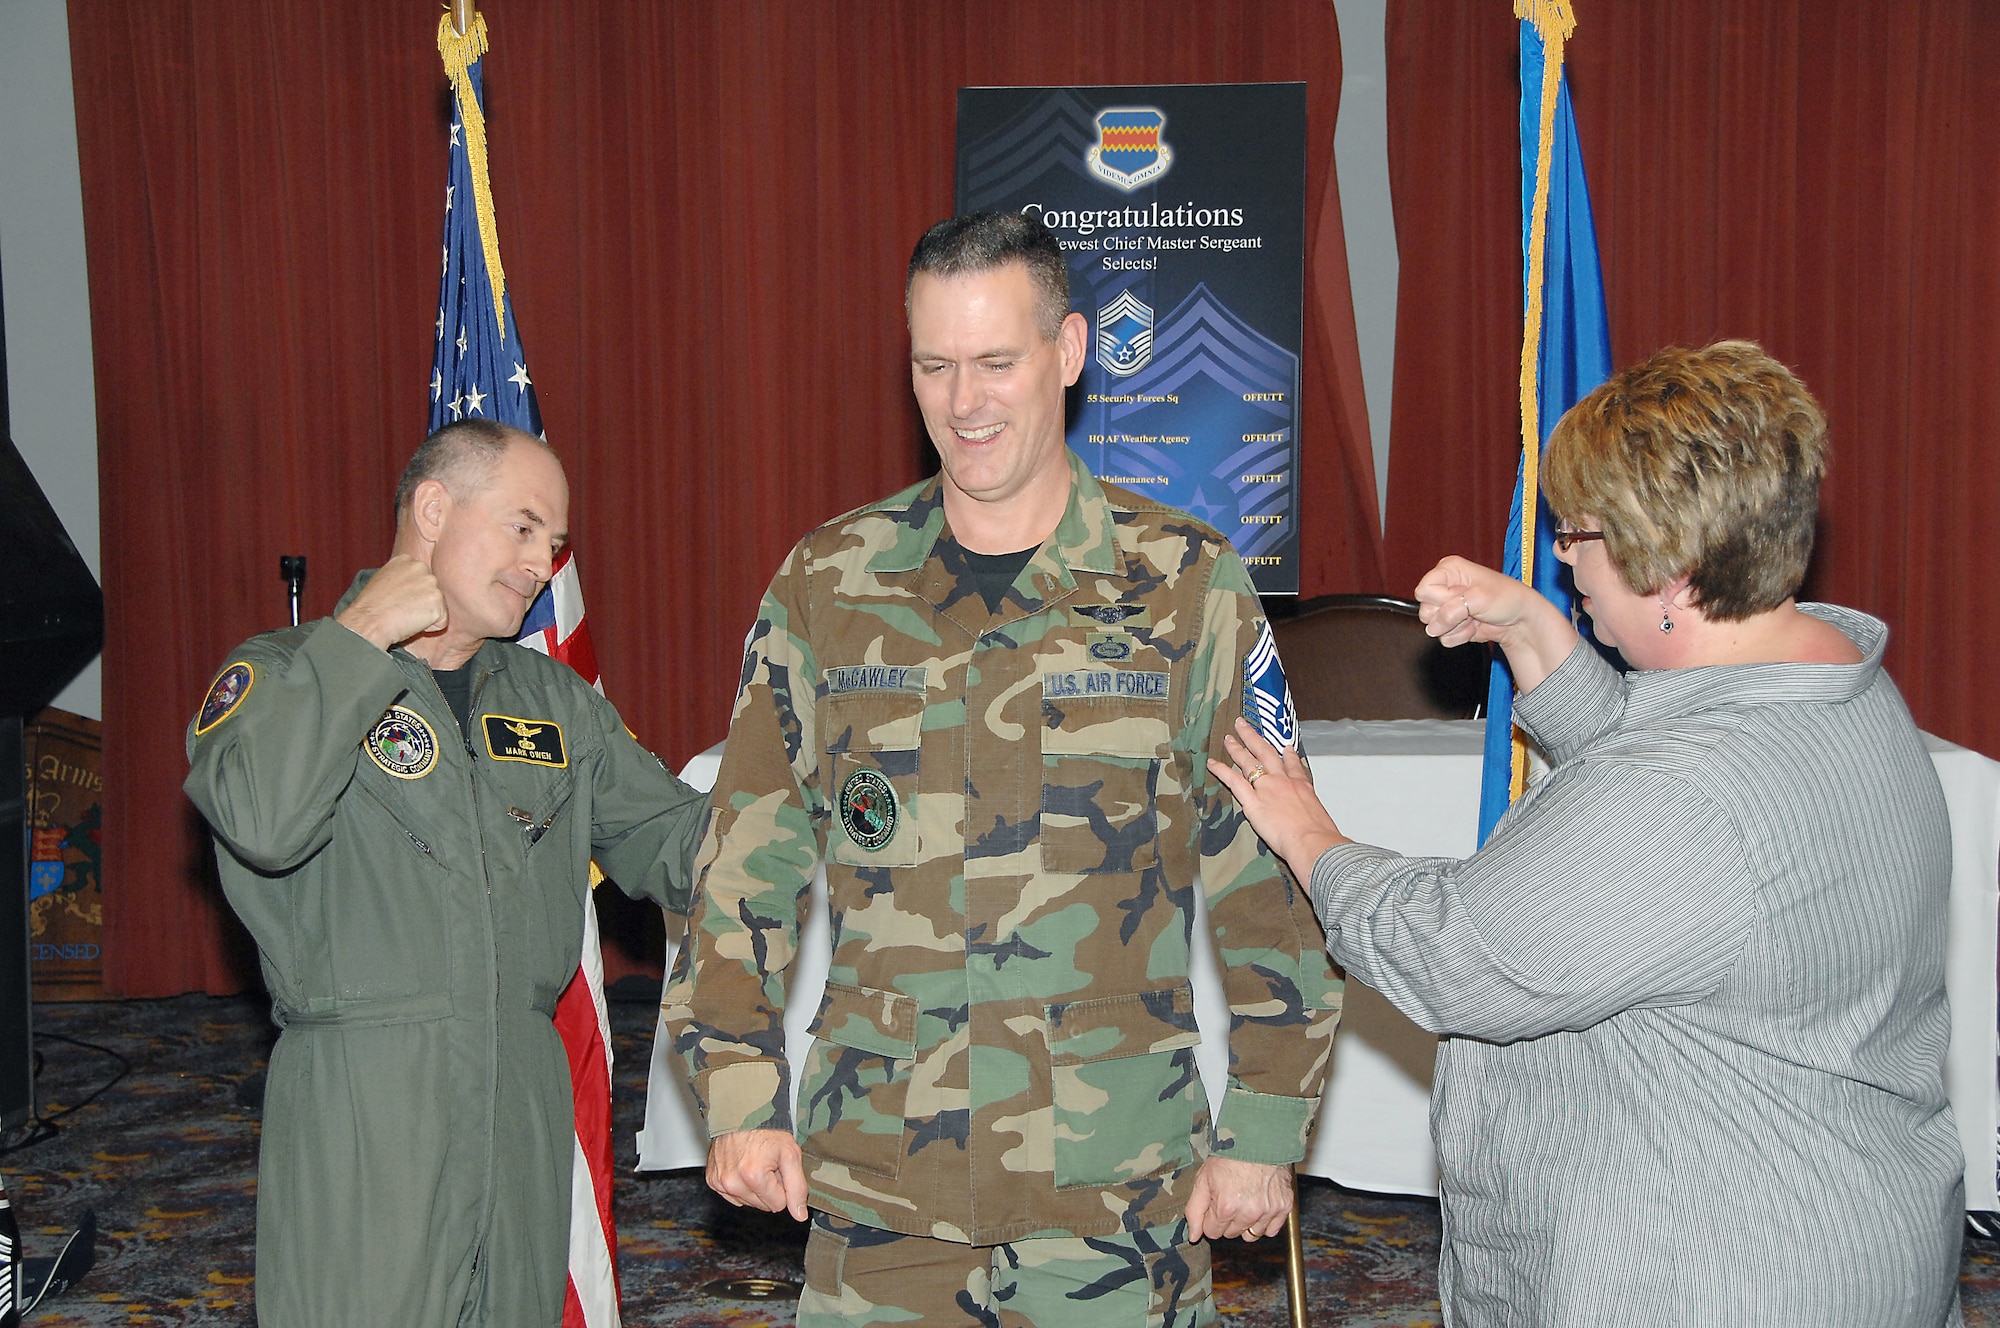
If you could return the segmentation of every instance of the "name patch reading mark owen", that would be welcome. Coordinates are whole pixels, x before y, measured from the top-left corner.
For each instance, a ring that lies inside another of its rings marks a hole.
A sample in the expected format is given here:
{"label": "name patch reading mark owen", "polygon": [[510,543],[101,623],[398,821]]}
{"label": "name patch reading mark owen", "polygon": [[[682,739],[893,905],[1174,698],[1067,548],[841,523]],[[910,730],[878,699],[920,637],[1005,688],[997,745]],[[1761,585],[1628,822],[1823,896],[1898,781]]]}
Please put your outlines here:
{"label": "name patch reading mark owen", "polygon": [[1126,697],[1165,700],[1169,693],[1170,676],[1166,673],[1132,670],[1075,670],[1042,674],[1044,698]]}
{"label": "name patch reading mark owen", "polygon": [[858,665],[828,667],[824,676],[829,695],[837,695],[860,691],[881,691],[923,694],[927,688],[927,669],[922,666]]}
{"label": "name patch reading mark owen", "polygon": [[841,786],[839,802],[841,821],[850,839],[860,848],[870,851],[882,849],[893,838],[898,817],[898,803],[892,786],[884,776],[875,770],[865,768],[854,771]]}
{"label": "name patch reading mark owen", "polygon": [[568,765],[567,754],[561,727],[552,721],[524,719],[496,714],[482,715],[482,726],[489,756],[496,761],[516,761],[562,768]]}
{"label": "name patch reading mark owen", "polygon": [[364,749],[376,765],[390,775],[402,779],[416,779],[425,776],[434,768],[438,752],[437,737],[427,721],[413,710],[397,705],[391,707],[369,732],[363,743]]}

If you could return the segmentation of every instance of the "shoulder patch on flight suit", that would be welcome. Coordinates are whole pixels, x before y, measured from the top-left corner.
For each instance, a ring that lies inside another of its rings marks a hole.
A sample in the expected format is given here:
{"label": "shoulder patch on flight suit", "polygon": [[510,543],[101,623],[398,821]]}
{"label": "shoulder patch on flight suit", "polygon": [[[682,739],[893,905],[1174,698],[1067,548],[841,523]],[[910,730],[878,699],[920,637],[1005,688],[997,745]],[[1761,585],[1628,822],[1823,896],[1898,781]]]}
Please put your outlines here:
{"label": "shoulder patch on flight suit", "polygon": [[439,748],[435,732],[423,717],[407,707],[396,705],[391,707],[369,732],[363,743],[364,749],[378,767],[395,778],[416,779],[427,775],[435,766]]}
{"label": "shoulder patch on flight suit", "polygon": [[514,761],[563,768],[568,765],[567,752],[561,728],[555,721],[523,718],[497,714],[486,714],[481,717],[484,736],[489,756],[495,761]]}
{"label": "shoulder patch on flight suit", "polygon": [[198,738],[230,716],[247,696],[255,680],[254,667],[247,662],[237,661],[229,664],[218,674],[207,694],[198,714],[194,731]]}

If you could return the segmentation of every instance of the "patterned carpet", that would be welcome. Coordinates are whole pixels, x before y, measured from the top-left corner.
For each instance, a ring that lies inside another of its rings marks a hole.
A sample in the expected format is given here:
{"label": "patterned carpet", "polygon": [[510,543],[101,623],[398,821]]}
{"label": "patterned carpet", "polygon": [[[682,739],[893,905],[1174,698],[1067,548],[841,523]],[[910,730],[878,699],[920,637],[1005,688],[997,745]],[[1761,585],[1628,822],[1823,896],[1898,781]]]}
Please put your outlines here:
{"label": "patterned carpet", "polygon": [[[89,1208],[99,1217],[98,1263],[82,1283],[38,1308],[26,1322],[48,1328],[250,1324],[257,1112],[237,1105],[238,1086],[262,1064],[273,1037],[260,1000],[190,996],[173,1000],[36,1006],[39,1051],[43,1056],[37,1107],[46,1116],[78,1103],[118,1072],[120,1056],[131,1066],[123,1079],[58,1124],[57,1135],[0,1157],[30,1255],[48,1255]],[[626,1323],[634,1328],[744,1328],[791,1323],[790,1302],[744,1303],[703,1294],[710,1280],[754,1276],[797,1279],[804,1235],[787,1220],[732,1209],[710,1196],[696,1172],[620,1177],[615,1186]],[[1432,1202],[1361,1194],[1308,1180],[1302,1192],[1312,1323],[1370,1328],[1410,1328],[1441,1323],[1435,1295],[1438,1213]],[[1281,1241],[1217,1250],[1216,1285],[1226,1320],[1248,1328],[1276,1328],[1286,1322]],[[618,1062],[616,1124],[622,1157],[630,1157],[640,1120],[654,1009],[647,1003],[613,1003],[612,1018]],[[1967,1325],[2000,1327],[2000,1244],[1968,1239],[1963,1269]]]}

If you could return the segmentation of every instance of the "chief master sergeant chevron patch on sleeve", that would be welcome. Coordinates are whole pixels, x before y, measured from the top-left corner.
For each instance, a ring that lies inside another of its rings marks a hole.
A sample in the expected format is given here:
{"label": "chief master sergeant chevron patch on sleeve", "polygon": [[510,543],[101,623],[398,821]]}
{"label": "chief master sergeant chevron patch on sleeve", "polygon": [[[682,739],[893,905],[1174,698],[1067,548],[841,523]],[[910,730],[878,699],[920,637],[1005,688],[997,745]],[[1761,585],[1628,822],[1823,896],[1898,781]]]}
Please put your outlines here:
{"label": "chief master sergeant chevron patch on sleeve", "polygon": [[1297,715],[1269,622],[1260,619],[1256,643],[1244,658],[1244,712],[1264,738],[1282,751],[1298,744]]}

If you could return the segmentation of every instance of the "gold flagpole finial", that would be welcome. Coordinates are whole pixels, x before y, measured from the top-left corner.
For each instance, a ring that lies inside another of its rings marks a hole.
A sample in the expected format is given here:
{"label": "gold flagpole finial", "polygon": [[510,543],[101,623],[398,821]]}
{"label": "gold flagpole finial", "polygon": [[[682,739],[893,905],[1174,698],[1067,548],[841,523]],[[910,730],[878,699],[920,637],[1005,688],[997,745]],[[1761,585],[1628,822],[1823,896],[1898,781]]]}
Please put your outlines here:
{"label": "gold flagpole finial", "polygon": [[[500,259],[496,222],[488,170],[484,114],[471,83],[470,68],[489,49],[484,17],[472,8],[472,0],[452,0],[452,8],[439,18],[438,47],[453,90],[472,178],[474,207],[479,221],[483,252],[500,336],[505,340],[505,278]],[[472,13],[469,25],[461,35],[452,26],[461,5]]]}
{"label": "gold flagpole finial", "polygon": [[1567,0],[1515,0],[1514,11],[1516,18],[1531,23],[1545,45],[1565,42],[1575,32],[1576,20],[1573,5]]}
{"label": "gold flagpole finial", "polygon": [[470,30],[476,12],[473,0],[449,0],[448,6],[454,33],[462,39]]}

